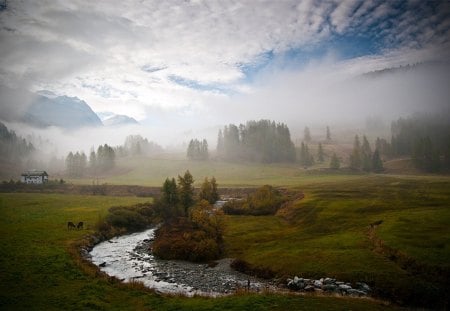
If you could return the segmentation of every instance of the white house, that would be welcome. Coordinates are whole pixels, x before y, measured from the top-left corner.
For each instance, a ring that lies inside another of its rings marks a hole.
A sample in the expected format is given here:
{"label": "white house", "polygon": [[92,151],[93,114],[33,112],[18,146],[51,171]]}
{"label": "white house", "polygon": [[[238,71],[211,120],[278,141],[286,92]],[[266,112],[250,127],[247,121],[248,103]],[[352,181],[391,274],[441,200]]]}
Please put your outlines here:
{"label": "white house", "polygon": [[21,174],[21,181],[22,183],[33,184],[40,184],[47,183],[48,181],[48,174],[44,171],[28,171]]}

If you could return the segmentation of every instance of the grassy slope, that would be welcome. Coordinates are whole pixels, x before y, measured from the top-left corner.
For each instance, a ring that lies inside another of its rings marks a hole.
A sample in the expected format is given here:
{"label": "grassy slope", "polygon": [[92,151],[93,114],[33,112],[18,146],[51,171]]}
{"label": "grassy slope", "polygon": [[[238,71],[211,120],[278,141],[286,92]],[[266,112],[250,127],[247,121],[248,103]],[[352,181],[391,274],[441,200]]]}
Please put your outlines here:
{"label": "grassy slope", "polygon": [[378,230],[378,235],[390,246],[401,250],[422,263],[450,268],[450,180],[420,180],[416,178],[402,178],[375,176],[368,176],[361,180],[322,184],[312,184],[302,188],[306,193],[306,197],[281,217],[229,217],[226,239],[229,256],[242,258],[256,265],[269,268],[281,274],[311,276],[334,276],[352,281],[363,280],[370,282],[377,280],[403,279],[408,280],[408,274],[393,262],[373,252],[366,234],[369,224],[378,220],[384,221]]}
{"label": "grassy slope", "polygon": [[214,299],[171,297],[159,296],[139,289],[126,286],[84,273],[69,255],[68,249],[71,242],[92,231],[68,231],[65,224],[69,220],[76,222],[83,220],[90,226],[112,205],[131,204],[146,201],[141,198],[80,196],[45,194],[0,194],[0,234],[1,238],[0,269],[0,310],[18,309],[37,310],[65,309],[96,310],[139,310],[143,309],[166,310],[282,310],[290,309],[301,310],[385,310],[386,307],[366,300],[333,298],[270,295],[245,295]]}

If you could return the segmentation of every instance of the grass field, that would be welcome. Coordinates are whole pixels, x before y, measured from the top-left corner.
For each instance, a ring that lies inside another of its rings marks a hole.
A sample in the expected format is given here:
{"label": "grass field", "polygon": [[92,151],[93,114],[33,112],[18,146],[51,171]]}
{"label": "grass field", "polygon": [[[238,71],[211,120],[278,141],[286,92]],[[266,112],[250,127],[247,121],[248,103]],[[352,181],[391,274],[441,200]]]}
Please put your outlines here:
{"label": "grass field", "polygon": [[377,234],[388,246],[399,250],[418,262],[432,269],[437,267],[450,271],[450,181],[422,180],[415,178],[403,178],[375,176],[368,176],[360,180],[341,181],[337,183],[315,184],[301,187],[307,197],[279,216],[263,217],[241,216],[228,216],[226,238],[228,256],[241,258],[256,266],[270,269],[282,275],[312,277],[331,276],[350,281],[365,281],[380,287],[387,285],[393,287],[398,286],[400,291],[414,285],[417,291],[419,287],[437,286],[438,280],[433,284],[425,282],[403,269],[394,261],[374,252],[367,235],[369,224],[380,220],[384,220],[377,230]]}
{"label": "grass field", "polygon": [[[0,234],[1,238],[0,269],[0,310],[145,310],[305,310],[386,310],[386,306],[368,300],[325,297],[306,297],[290,295],[259,294],[248,294],[214,299],[173,297],[161,296],[144,290],[137,286],[126,286],[119,283],[95,276],[95,274],[86,272],[69,253],[73,242],[92,232],[92,226],[109,206],[133,204],[148,201],[144,198],[62,195],[50,194],[0,194]],[[266,233],[258,240],[257,235],[267,222],[273,227],[275,237],[284,237],[288,231],[293,234],[298,230],[292,225],[289,230],[274,217],[257,219],[245,218],[243,226],[239,226],[237,221],[230,221],[228,238],[231,252],[238,253],[240,248],[253,239],[269,247],[275,240]],[[81,231],[68,231],[65,224],[68,220],[76,222],[84,221],[91,229]],[[303,246],[297,236],[297,245],[285,251],[287,258],[292,258],[310,246]],[[259,247],[249,249],[249,259],[254,258],[257,251],[265,255],[270,250]],[[245,241],[236,241],[235,233],[245,231]],[[274,250],[275,254],[287,244],[281,241],[280,248]],[[349,237],[347,243],[352,247],[354,238]],[[252,230],[247,226],[251,220],[255,225]],[[310,197],[308,202],[312,203],[315,197]]]}
{"label": "grass field", "polygon": [[[288,164],[234,163],[214,161],[189,161],[180,156],[172,158],[165,157],[157,158],[142,157],[130,158],[118,158],[117,167],[108,175],[100,176],[99,183],[130,185],[160,186],[167,177],[177,177],[189,169],[194,178],[198,187],[205,177],[215,176],[220,186],[255,186],[267,184],[278,186],[300,186],[312,184],[318,184],[364,180],[368,175],[358,173],[350,174],[344,171],[329,172],[319,170],[328,166],[328,162],[323,164],[317,164],[313,168],[305,169],[297,164]],[[65,179],[69,182],[80,184],[92,184],[93,178],[86,178],[82,179]],[[408,178],[422,179],[425,177],[412,175]],[[442,177],[430,176],[424,178],[431,179],[442,179]]]}

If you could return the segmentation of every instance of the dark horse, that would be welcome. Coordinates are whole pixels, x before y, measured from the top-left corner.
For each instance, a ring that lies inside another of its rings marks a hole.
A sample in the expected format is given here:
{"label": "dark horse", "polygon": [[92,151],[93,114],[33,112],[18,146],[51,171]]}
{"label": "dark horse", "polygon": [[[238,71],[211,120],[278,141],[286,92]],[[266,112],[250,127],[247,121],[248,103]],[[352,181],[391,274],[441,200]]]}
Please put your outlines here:
{"label": "dark horse", "polygon": [[80,222],[78,223],[76,228],[79,229],[83,229],[83,227],[84,223],[82,222]]}
{"label": "dark horse", "polygon": [[72,222],[68,222],[67,224],[67,228],[68,230],[73,229],[77,228],[76,227],[74,223]]}

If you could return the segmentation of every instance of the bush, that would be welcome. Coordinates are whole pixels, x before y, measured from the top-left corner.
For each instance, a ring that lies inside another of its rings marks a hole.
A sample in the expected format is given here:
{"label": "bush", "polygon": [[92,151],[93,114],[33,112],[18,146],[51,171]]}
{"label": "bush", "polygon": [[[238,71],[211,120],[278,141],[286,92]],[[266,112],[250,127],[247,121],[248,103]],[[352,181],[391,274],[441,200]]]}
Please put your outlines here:
{"label": "bush", "polygon": [[115,232],[119,231],[123,233],[128,232],[139,231],[144,229],[153,223],[154,218],[154,214],[153,205],[146,203],[148,204],[139,204],[132,206],[127,207],[121,206],[113,207],[108,210],[109,212],[107,216],[103,220],[99,220],[97,224],[97,229],[101,232],[105,233],[109,231],[116,231]]}
{"label": "bush", "polygon": [[235,200],[227,202],[223,207],[223,211],[227,214],[236,215],[252,215],[256,216],[265,215],[274,215],[281,206],[281,205],[288,200],[282,196],[280,192],[269,185],[266,185],[259,188],[253,193],[244,201],[239,201]]}

